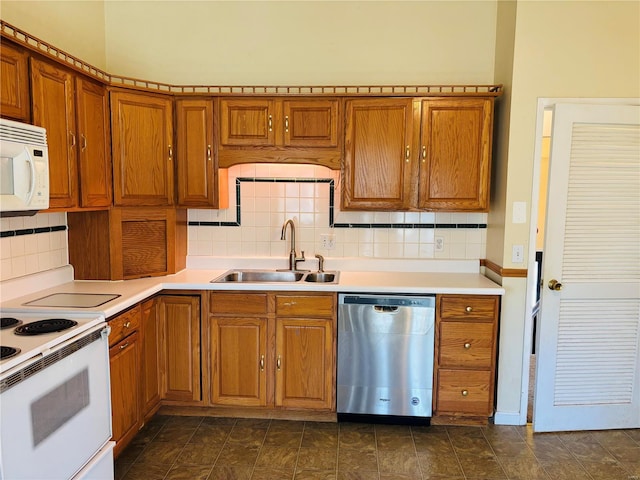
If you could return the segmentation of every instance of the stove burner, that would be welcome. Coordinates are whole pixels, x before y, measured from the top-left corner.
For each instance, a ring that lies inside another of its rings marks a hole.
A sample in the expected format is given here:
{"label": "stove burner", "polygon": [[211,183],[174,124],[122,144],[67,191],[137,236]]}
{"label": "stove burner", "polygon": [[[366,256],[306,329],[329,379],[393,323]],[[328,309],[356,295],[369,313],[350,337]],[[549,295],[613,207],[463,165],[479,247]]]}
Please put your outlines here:
{"label": "stove burner", "polygon": [[1,351],[0,352],[0,359],[7,359],[12,357],[20,353],[20,349],[11,347],[4,346],[0,346]]}
{"label": "stove burner", "polygon": [[7,317],[3,317],[1,318],[0,319],[0,329],[4,329],[19,326],[23,322],[15,318]]}
{"label": "stove burner", "polygon": [[62,331],[77,325],[76,321],[65,319],[46,319],[25,324],[17,327],[14,331],[15,334],[20,335],[36,335]]}

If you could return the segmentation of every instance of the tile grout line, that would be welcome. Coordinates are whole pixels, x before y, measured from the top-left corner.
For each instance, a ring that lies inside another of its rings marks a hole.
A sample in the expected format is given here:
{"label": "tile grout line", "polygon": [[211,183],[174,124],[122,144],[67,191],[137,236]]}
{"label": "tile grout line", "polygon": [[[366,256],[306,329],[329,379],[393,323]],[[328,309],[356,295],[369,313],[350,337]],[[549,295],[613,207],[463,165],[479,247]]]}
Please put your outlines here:
{"label": "tile grout line", "polygon": [[464,478],[464,480],[468,480],[467,475],[465,471],[459,458],[458,453],[451,439],[451,436],[448,428],[445,425],[445,432],[446,432],[449,443],[454,453],[456,460]]}

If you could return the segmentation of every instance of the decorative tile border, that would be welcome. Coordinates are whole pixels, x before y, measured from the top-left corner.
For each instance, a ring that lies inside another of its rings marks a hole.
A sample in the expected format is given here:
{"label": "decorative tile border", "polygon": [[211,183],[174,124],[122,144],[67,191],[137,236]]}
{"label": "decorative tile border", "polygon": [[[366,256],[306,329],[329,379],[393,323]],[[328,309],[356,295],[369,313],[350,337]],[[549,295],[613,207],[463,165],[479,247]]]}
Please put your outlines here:
{"label": "decorative tile border", "polygon": [[388,229],[486,229],[488,224],[480,223],[367,223],[334,223],[334,204],[335,182],[333,179],[322,178],[318,179],[312,178],[268,178],[238,177],[236,180],[236,221],[189,221],[188,226],[237,227],[241,226],[241,183],[245,182],[252,183],[329,183],[329,227],[335,228]]}
{"label": "decorative tile border", "polygon": [[15,230],[4,231],[0,232],[0,238],[13,237],[28,235],[43,233],[47,233],[59,231],[63,231],[67,230],[67,225],[58,225],[56,226],[44,227],[30,228]]}

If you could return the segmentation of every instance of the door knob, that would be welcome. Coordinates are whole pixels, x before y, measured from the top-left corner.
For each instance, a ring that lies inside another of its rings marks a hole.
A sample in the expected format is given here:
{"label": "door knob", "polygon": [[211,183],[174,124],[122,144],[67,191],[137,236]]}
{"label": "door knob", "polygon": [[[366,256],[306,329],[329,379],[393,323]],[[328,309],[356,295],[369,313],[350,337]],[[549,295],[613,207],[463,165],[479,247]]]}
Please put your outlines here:
{"label": "door knob", "polygon": [[554,291],[558,291],[562,290],[563,286],[562,283],[559,282],[555,279],[553,279],[549,281],[548,286],[549,289]]}

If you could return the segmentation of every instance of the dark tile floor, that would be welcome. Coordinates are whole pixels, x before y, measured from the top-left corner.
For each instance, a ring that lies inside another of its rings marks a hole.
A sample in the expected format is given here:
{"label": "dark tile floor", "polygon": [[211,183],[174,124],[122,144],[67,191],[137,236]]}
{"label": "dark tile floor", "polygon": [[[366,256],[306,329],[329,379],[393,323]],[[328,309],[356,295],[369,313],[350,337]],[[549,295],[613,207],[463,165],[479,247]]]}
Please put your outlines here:
{"label": "dark tile floor", "polygon": [[201,417],[156,416],[141,431],[116,461],[116,480],[286,480],[357,480],[443,479],[452,480],[535,479],[558,480],[640,480],[640,430],[627,430],[546,434],[533,434],[530,427],[493,426],[483,427],[419,427],[342,423],[322,423],[272,420]]}

